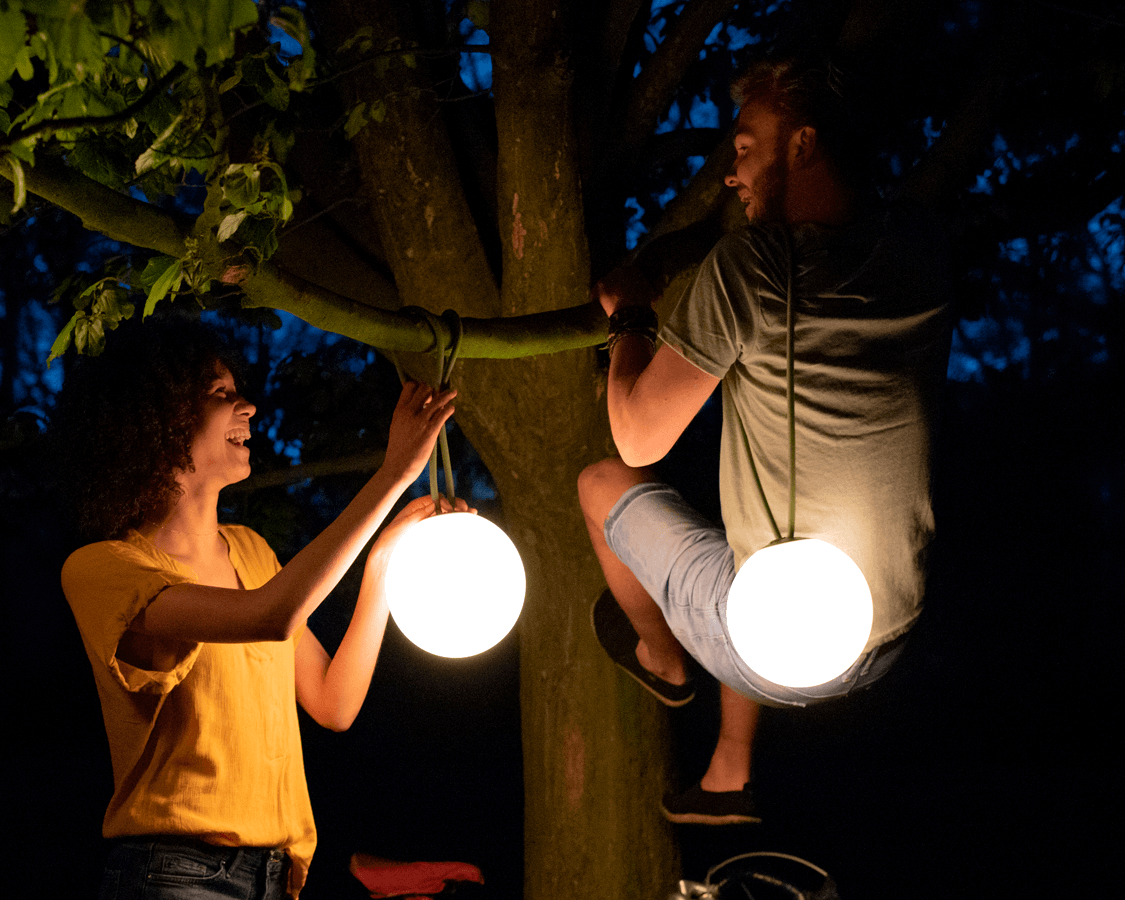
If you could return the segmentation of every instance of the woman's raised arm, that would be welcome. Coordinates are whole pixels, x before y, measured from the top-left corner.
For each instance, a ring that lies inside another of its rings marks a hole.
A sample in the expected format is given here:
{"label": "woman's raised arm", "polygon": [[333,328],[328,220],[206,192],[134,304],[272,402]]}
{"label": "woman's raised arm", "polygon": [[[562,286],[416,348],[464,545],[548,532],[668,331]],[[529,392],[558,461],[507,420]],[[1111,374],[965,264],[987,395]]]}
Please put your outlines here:
{"label": "woman's raised arm", "polygon": [[435,394],[429,387],[409,382],[403,389],[392,418],[387,450],[381,467],[333,523],[304,548],[267,583],[256,589],[243,591],[196,584],[177,584],[164,589],[132,624],[134,630],[158,636],[208,642],[250,642],[288,639],[338,582],[373,535],[402,493],[418,476],[426,464],[440,428],[452,416],[455,390]]}

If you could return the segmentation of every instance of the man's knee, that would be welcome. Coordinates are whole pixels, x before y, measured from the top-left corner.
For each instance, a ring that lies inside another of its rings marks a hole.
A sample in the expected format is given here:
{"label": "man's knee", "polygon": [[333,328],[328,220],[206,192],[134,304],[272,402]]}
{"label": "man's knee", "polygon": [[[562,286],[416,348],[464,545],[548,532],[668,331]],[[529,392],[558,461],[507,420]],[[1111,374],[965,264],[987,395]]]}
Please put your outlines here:
{"label": "man's knee", "polygon": [[637,469],[627,466],[619,457],[610,457],[590,465],[581,472],[578,479],[578,490],[581,507],[588,517],[601,521],[626,491],[634,485],[652,481],[653,477],[650,469]]}

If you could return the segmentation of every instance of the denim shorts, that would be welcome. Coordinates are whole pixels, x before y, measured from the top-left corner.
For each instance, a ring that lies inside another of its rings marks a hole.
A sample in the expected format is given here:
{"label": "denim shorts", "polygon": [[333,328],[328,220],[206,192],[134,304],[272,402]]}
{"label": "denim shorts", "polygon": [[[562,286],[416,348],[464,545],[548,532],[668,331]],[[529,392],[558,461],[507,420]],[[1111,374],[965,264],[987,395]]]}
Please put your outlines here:
{"label": "denim shorts", "polygon": [[196,839],[171,836],[129,838],[116,841],[109,854],[98,900],[216,900],[220,898],[237,898],[241,900],[284,900],[288,895],[289,862],[285,851],[267,848],[224,847],[212,845]]}
{"label": "denim shorts", "polygon": [[896,638],[861,655],[846,672],[831,681],[811,687],[793,688],[772,683],[749,668],[733,649],[726,623],[727,596],[735,575],[734,557],[723,530],[715,526],[687,504],[675,489],[660,483],[644,483],[628,489],[610,511],[603,528],[608,545],[636,577],[659,606],[673,634],[696,661],[721,682],[746,697],[768,706],[804,706],[838,698],[870,685],[888,671],[905,645],[905,637]]}

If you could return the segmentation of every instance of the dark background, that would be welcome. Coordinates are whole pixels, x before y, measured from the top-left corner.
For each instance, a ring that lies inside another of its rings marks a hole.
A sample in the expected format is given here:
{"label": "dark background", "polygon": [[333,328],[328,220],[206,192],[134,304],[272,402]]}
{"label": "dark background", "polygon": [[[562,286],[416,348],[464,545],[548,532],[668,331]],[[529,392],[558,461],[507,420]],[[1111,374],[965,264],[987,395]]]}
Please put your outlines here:
{"label": "dark background", "polygon": [[[1015,378],[986,386],[951,383],[942,435],[936,498],[940,536],[934,549],[927,608],[896,671],[864,695],[802,711],[764,710],[755,768],[763,825],[726,828],[679,826],[685,877],[703,881],[708,868],[736,854],[764,848],[802,856],[833,874],[843,898],[1071,896],[1084,887],[1110,887],[1116,837],[1112,816],[1119,761],[1111,690],[1122,582],[1115,543],[1122,533],[1120,437],[1114,387],[1076,372],[1049,390]],[[310,785],[321,841],[306,896],[346,898],[364,894],[346,870],[347,856],[359,849],[396,859],[460,859],[482,866],[491,898],[520,896],[521,792],[518,717],[518,634],[474,660],[440,661],[411,646],[392,625],[365,709],[351,731],[337,736],[302,720]],[[8,624],[9,744],[16,749],[10,771],[15,864],[6,879],[15,896],[91,896],[100,866],[99,824],[111,787],[108,755],[89,667],[56,577],[69,544],[44,490],[8,482],[4,514],[4,593]],[[684,785],[700,776],[715,726],[717,697],[713,691],[672,716]],[[326,644],[334,644],[346,623],[347,584],[313,624]],[[695,462],[706,438],[706,429],[685,439]]]}
{"label": "dark background", "polygon": [[[1038,233],[1017,216],[958,259],[951,296],[959,318],[938,446],[935,498],[938,526],[925,611],[895,671],[861,696],[801,711],[764,710],[754,769],[763,825],[719,829],[678,825],[685,877],[703,881],[709,868],[736,854],[768,849],[804,857],[832,874],[844,900],[1106,896],[1116,888],[1120,747],[1115,724],[1122,597],[1123,482],[1121,374],[1123,218],[1120,198],[1092,219]],[[67,361],[43,371],[44,351],[71,311],[47,302],[63,278],[127,251],[32,201],[27,210],[0,229],[0,586],[7,629],[4,665],[9,853],[0,891],[10,897],[94,896],[105,850],[98,834],[112,785],[109,757],[89,664],[58,583],[62,562],[77,543],[52,484],[53,473],[40,438]],[[513,900],[521,895],[522,796],[518,694],[518,630],[492,651],[466,661],[440,661],[411,646],[391,625],[366,705],[349,733],[331,734],[302,719],[308,780],[321,837],[305,900],[346,900],[366,895],[345,868],[357,849],[396,859],[457,859],[481,866],[489,898]],[[249,394],[260,406],[253,449],[255,472],[377,449],[397,383],[390,365],[365,350],[287,324],[283,331],[229,322],[250,358]],[[225,516],[262,530],[284,561],[331,518],[363,479],[355,472],[227,496]],[[992,189],[1034,168],[1032,158],[1071,127],[1045,76],[1008,108],[974,191],[961,200],[978,227],[991,211]],[[957,61],[920,46],[917,81],[888,86],[888,103],[907,125],[883,161],[899,177],[936,137],[929,102]],[[717,724],[715,690],[671,715],[681,785],[702,774]],[[668,467],[703,504],[714,503],[713,483],[690,474],[714,472],[714,409],[709,409]],[[632,243],[686,170],[654,171],[622,219]],[[463,493],[497,522],[504,515],[484,472],[454,435]],[[312,627],[330,650],[342,635],[355,585],[346,581],[315,618]],[[965,0],[948,32],[969,31],[984,5]],[[688,99],[707,85],[691,83],[669,122],[678,127]],[[1076,8],[1057,20],[1070,28],[1086,14]],[[991,52],[973,39],[967,47],[983,59]]]}

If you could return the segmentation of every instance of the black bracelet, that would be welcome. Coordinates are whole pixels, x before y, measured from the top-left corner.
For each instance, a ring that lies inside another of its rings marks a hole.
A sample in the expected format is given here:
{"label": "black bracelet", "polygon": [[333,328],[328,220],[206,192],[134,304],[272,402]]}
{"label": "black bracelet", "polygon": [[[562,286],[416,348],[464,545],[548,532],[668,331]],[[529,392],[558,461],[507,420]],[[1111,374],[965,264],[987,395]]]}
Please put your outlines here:
{"label": "black bracelet", "polygon": [[619,340],[628,335],[638,335],[647,340],[651,348],[655,349],[658,319],[654,310],[648,306],[628,306],[617,310],[609,318],[609,332],[606,347],[607,353],[611,354],[614,347]]}

